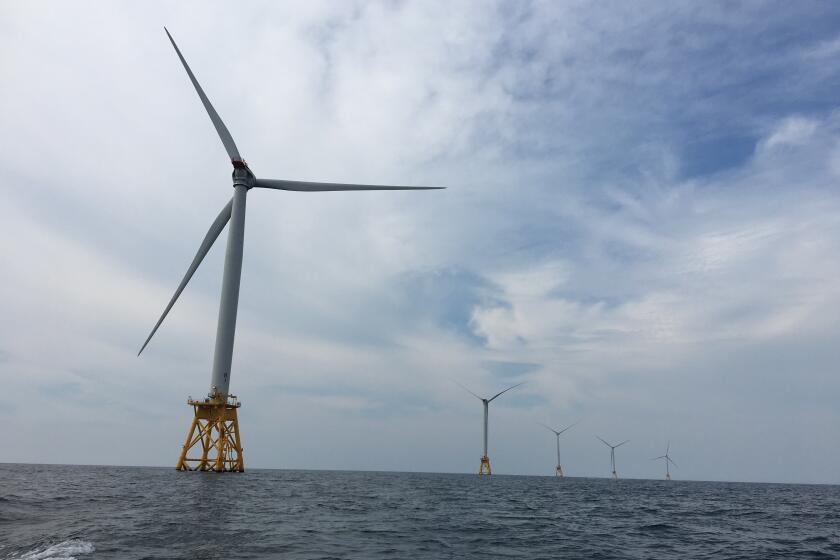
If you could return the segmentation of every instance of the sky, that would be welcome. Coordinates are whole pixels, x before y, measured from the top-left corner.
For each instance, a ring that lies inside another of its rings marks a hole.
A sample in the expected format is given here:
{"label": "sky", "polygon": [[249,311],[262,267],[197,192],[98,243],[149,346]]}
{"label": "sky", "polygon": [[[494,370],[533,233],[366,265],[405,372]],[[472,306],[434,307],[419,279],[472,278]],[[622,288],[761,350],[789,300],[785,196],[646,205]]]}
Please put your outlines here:
{"label": "sky", "polygon": [[490,457],[495,474],[552,475],[555,437],[537,423],[575,427],[562,435],[563,468],[571,476],[609,476],[609,450],[595,438],[631,442],[617,450],[618,472],[623,477],[661,478],[665,466],[652,460],[670,443],[676,479],[840,483],[840,376],[840,193],[840,5],[830,2],[469,2],[456,2],[71,3],[6,1],[0,4],[0,349],[0,461],[174,466],[192,415],[185,398],[203,396],[209,388],[224,248],[222,235],[141,357],[136,354],[176,287],[210,224],[231,196],[229,159],[162,28],[166,25],[258,178],[446,186],[442,192],[295,193],[255,189],[248,196],[245,250],[231,389],[244,402],[239,414],[247,467],[475,472],[481,455],[481,403],[456,384],[489,396],[514,383],[526,383],[490,404]]}

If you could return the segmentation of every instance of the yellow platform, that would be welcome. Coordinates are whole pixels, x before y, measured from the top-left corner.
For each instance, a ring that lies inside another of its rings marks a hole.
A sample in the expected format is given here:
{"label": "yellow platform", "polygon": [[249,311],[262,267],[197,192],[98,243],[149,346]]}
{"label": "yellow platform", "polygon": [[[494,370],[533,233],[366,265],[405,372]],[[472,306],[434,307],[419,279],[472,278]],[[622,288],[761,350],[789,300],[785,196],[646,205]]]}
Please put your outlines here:
{"label": "yellow platform", "polygon": [[201,400],[188,399],[188,404],[194,408],[194,417],[176,466],[176,470],[187,471],[244,472],[244,461],[237,415],[237,409],[242,405],[233,395],[223,398],[217,395]]}

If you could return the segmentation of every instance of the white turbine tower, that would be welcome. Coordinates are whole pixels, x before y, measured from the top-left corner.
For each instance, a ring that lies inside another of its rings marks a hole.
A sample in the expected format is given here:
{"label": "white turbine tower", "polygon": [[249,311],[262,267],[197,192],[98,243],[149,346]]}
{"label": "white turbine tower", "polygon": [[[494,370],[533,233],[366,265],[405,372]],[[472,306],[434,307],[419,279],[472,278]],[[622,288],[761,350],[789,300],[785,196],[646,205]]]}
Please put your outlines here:
{"label": "white turbine tower", "polygon": [[671,480],[670,472],[669,467],[671,463],[676,467],[677,467],[676,463],[669,457],[670,442],[668,442],[666,448],[666,453],[662,456],[656,457],[651,460],[657,460],[664,459],[666,467],[666,480]]}
{"label": "white turbine tower", "polygon": [[615,456],[615,449],[630,441],[626,440],[618,445],[613,445],[607,442],[598,436],[595,437],[612,449],[611,450],[611,458],[612,478],[617,480],[618,476],[616,471]]}
{"label": "white turbine tower", "polygon": [[[229,131],[211,104],[167,29],[167,35],[210,118],[232,163],[233,169],[233,197],[224,207],[211,226],[181,282],[140,350],[139,355],[149,342],[225,226],[230,222],[225,259],[209,398],[187,401],[194,408],[194,419],[181,452],[176,468],[180,470],[213,470],[219,472],[244,471],[244,464],[237,417],[238,400],[229,391],[231,369],[243,254],[246,196],[250,189],[255,188],[307,192],[381,190],[420,190],[440,187],[418,187],[325,183],[257,178],[241,156]],[[188,453],[195,446],[201,454],[201,458],[187,457]]]}
{"label": "white turbine tower", "polygon": [[564,477],[563,471],[561,466],[560,455],[560,447],[559,443],[561,434],[578,424],[577,422],[563,429],[558,431],[545,424],[539,423],[539,424],[552,432],[556,435],[556,442],[557,462],[555,472],[556,477]]}
{"label": "white turbine tower", "polygon": [[458,382],[458,385],[481,401],[483,405],[483,454],[480,461],[479,475],[491,475],[492,473],[488,453],[488,429],[489,403],[496,399],[504,393],[514,388],[525,384],[522,382],[509,387],[489,398],[484,398],[479,396]]}

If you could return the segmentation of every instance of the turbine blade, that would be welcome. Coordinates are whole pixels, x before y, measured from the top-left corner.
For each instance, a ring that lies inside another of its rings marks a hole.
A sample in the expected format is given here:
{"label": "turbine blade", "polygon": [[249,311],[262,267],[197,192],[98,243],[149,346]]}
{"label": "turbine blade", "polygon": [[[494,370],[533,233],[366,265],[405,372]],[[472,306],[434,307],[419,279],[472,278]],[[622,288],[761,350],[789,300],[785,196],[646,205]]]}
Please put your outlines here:
{"label": "turbine blade", "polygon": [[309,192],[346,191],[367,191],[390,190],[435,190],[444,189],[444,187],[410,186],[377,185],[313,182],[286,180],[260,179],[256,179],[255,187],[289,191]]}
{"label": "turbine blade", "polygon": [[658,457],[653,458],[650,460],[657,460],[662,459],[667,457],[663,456],[660,456]]}
{"label": "turbine blade", "polygon": [[170,33],[164,28],[173,46],[200,98],[232,162],[233,161],[242,161],[232,136],[205,94],[195,77]]}
{"label": "turbine blade", "polygon": [[613,448],[614,447],[603,439],[596,435],[597,440],[598,439],[606,445],[611,448]]}
{"label": "turbine blade", "polygon": [[580,422],[576,422],[571,425],[565,428],[558,433],[558,435],[561,434],[570,429],[579,423]]}
{"label": "turbine blade", "polygon": [[219,214],[209,229],[194,258],[182,280],[168,304],[138,353],[138,357],[145,348],[171,309],[215,241],[230,219],[231,215],[233,199],[231,199]]}
{"label": "turbine blade", "polygon": [[669,457],[666,457],[667,462],[668,461],[676,467],[678,468],[677,464]]}
{"label": "turbine blade", "polygon": [[460,383],[456,381],[453,380],[454,384],[455,383],[463,389],[477,398],[483,401],[482,397],[480,397],[476,394]]}
{"label": "turbine blade", "polygon": [[549,426],[540,422],[537,423],[542,426],[551,431],[557,435],[558,435],[562,432],[558,432]]}
{"label": "turbine blade", "polygon": [[621,443],[615,446],[616,448],[629,442],[629,440],[626,440]]}
{"label": "turbine blade", "polygon": [[522,382],[507,388],[493,396],[492,398],[488,399],[488,403],[492,401],[504,393],[512,389],[522,385],[525,383],[523,382]]}
{"label": "turbine blade", "polygon": [[666,456],[668,455],[670,447],[670,443],[668,440],[666,448]]}

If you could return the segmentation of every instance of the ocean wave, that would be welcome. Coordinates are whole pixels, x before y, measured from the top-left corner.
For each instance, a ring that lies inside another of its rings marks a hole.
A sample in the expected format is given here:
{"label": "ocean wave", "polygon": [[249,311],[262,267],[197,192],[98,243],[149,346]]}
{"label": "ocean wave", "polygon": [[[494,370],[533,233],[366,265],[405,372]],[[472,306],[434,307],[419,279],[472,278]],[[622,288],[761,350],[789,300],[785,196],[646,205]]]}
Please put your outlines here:
{"label": "ocean wave", "polygon": [[85,554],[89,554],[95,552],[95,545],[91,542],[74,538],[43,548],[35,549],[17,556],[12,556],[9,560],[78,560],[76,555]]}
{"label": "ocean wave", "polygon": [[673,531],[678,528],[673,524],[660,522],[661,523],[654,523],[643,525],[639,527],[639,531],[644,532],[650,532],[654,533],[661,532],[668,532]]}

